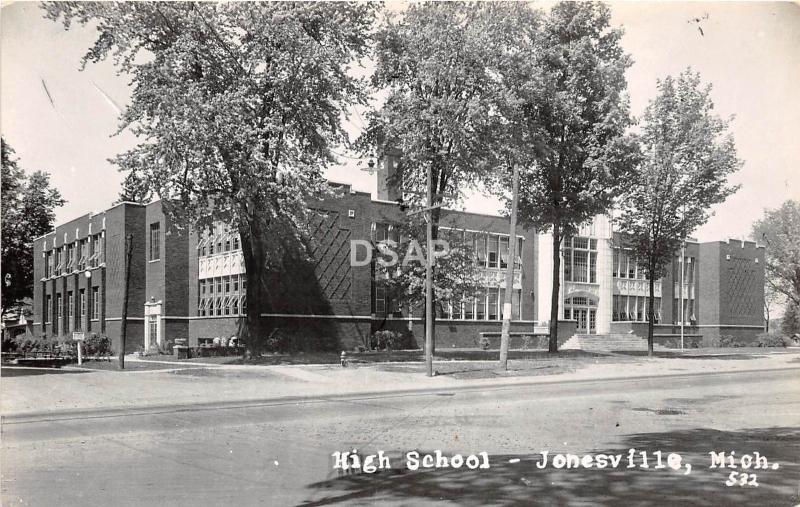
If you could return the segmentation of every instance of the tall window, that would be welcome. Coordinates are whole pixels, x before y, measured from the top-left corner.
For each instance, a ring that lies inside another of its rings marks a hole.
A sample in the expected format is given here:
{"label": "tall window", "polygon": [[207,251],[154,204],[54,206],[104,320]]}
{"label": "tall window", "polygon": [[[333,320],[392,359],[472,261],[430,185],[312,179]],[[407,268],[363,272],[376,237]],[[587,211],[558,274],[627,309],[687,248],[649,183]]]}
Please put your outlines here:
{"label": "tall window", "polygon": [[482,234],[476,234],[476,250],[477,265],[480,267],[486,267],[486,235]]}
{"label": "tall window", "polygon": [[490,288],[488,291],[488,320],[498,320],[498,289],[494,288]]}
{"label": "tall window", "polygon": [[75,243],[70,243],[66,248],[66,259],[65,272],[69,273],[74,270],[76,264],[75,251],[76,253]]}
{"label": "tall window", "polygon": [[157,222],[150,225],[150,259],[151,261],[160,259],[160,224],[161,223]]}
{"label": "tall window", "polygon": [[54,257],[52,249],[46,253],[45,277],[49,278],[49,277],[53,276],[54,272]]}
{"label": "tall window", "polygon": [[85,317],[86,315],[87,307],[86,294],[85,289],[80,289],[79,293],[80,301],[80,314],[81,318]]}
{"label": "tall window", "polygon": [[486,295],[482,293],[476,296],[475,301],[476,299],[476,303],[475,320],[486,320]]}
{"label": "tall window", "polygon": [[86,269],[87,260],[89,259],[88,246],[89,246],[88,239],[84,239],[79,241],[79,251],[78,270],[82,271]]}
{"label": "tall window", "polygon": [[489,235],[488,240],[488,268],[497,268],[498,266],[499,237],[495,235]]}
{"label": "tall window", "polygon": [[62,320],[63,318],[63,301],[62,294],[58,293],[56,296],[56,323],[54,327],[54,334],[58,335],[63,328]]}
{"label": "tall window", "polygon": [[54,249],[55,257],[55,264],[54,275],[59,276],[63,267],[63,258],[62,249],[63,248],[59,247]]}
{"label": "tall window", "polygon": [[45,302],[45,323],[48,324],[51,322],[53,313],[52,304],[52,295],[46,295]]}
{"label": "tall window", "polygon": [[70,323],[74,322],[74,314],[75,306],[74,295],[73,291],[68,291],[67,296],[67,316]]}
{"label": "tall window", "polygon": [[500,268],[503,269],[507,268],[508,263],[509,245],[509,237],[502,236],[504,237],[500,237]]}
{"label": "tall window", "polygon": [[464,302],[464,319],[471,320],[475,318],[474,312],[475,302],[475,298],[467,298]]}
{"label": "tall window", "polygon": [[580,282],[597,283],[597,273],[596,269],[597,259],[597,240],[593,239],[577,237],[564,238],[564,273],[566,281]]}
{"label": "tall window", "polygon": [[99,319],[100,312],[99,289],[98,287],[92,287],[92,301],[90,317],[93,321]]}
{"label": "tall window", "polygon": [[103,262],[102,255],[102,251],[101,234],[96,234],[92,236],[92,243],[91,256],[89,259],[89,265],[92,267],[97,267]]}
{"label": "tall window", "polygon": [[386,315],[386,287],[381,284],[377,284],[375,288],[375,311],[376,315],[381,316]]}

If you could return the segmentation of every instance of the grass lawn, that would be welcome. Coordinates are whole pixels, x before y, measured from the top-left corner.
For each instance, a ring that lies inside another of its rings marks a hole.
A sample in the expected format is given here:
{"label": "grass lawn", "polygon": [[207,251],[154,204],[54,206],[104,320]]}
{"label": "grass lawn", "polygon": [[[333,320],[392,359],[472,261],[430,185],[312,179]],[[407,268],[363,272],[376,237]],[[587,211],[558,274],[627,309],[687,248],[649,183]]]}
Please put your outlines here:
{"label": "grass lawn", "polygon": [[173,369],[177,366],[167,364],[152,362],[142,362],[126,361],[124,370],[119,369],[119,361],[113,360],[111,361],[85,361],[80,367],[76,363],[64,368],[84,368],[93,370],[108,371],[116,371],[123,372],[132,371],[155,370]]}
{"label": "grass lawn", "polygon": [[[494,378],[501,377],[551,375],[573,372],[586,365],[601,363],[620,363],[635,362],[637,358],[608,354],[604,354],[574,350],[562,351],[552,355],[546,351],[509,351],[508,369],[504,371],[498,368],[499,351],[465,350],[438,353],[434,365],[435,375],[445,375],[460,379]],[[423,374],[426,365],[416,362],[407,364],[385,364],[377,366],[379,370]]]}
{"label": "grass lawn", "polygon": [[[177,360],[173,356],[157,355],[141,357],[142,361],[162,361],[200,363],[218,365],[230,364],[235,365],[247,364],[258,365],[294,365],[317,364],[340,364],[340,353],[332,352],[300,352],[293,354],[268,353],[256,358],[252,358],[245,363],[241,356],[216,357],[200,357]],[[422,350],[418,350],[351,352],[347,353],[348,361],[352,363],[420,362],[424,361],[424,354]],[[499,350],[457,349],[442,349],[435,352],[434,361],[496,361],[499,356]],[[540,350],[511,350],[509,354],[509,360],[532,360],[553,359],[548,352]],[[608,356],[604,354],[570,350],[560,352],[555,356],[562,359],[573,358],[596,358]]]}

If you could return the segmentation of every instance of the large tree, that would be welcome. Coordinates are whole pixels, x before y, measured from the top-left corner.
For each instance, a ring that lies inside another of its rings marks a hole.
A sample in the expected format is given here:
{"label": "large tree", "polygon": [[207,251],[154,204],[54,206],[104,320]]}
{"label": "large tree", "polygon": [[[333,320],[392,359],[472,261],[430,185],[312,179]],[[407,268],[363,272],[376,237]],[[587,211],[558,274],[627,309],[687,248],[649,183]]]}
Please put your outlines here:
{"label": "large tree", "polygon": [[641,265],[649,281],[648,324],[648,350],[652,355],[653,345],[655,281],[664,276],[666,267],[680,249],[683,240],[709,219],[711,206],[722,202],[739,187],[728,184],[728,177],[740,167],[733,138],[728,132],[728,122],[715,115],[710,94],[711,86],[702,86],[699,74],[687,69],[676,78],[668,77],[658,83],[658,94],[649,104],[642,118],[641,139],[643,158],[628,190],[620,200],[616,222],[623,239],[623,246],[627,246]]}
{"label": "large tree", "polygon": [[50,185],[49,175],[41,171],[36,171],[29,175],[20,167],[13,148],[2,139],[2,195],[0,201],[2,232],[2,301],[3,310],[15,305],[25,298],[33,296],[33,239],[51,231],[55,218],[54,210],[65,203],[58,191]]}
{"label": "large tree", "polygon": [[635,143],[625,133],[631,122],[627,98],[625,72],[632,62],[619,45],[623,30],[610,28],[610,10],[605,4],[581,2],[563,2],[555,5],[543,21],[535,55],[538,90],[521,88],[518,120],[530,143],[536,143],[537,153],[534,161],[521,172],[519,204],[520,222],[552,234],[552,285],[549,327],[549,352],[557,352],[560,279],[560,252],[563,239],[575,233],[580,225],[609,209],[636,161]]}
{"label": "large tree", "polygon": [[163,198],[167,212],[178,223],[187,223],[203,228],[221,220],[239,231],[248,279],[246,324],[241,336],[251,350],[260,351],[268,334],[261,316],[271,288],[267,282],[282,254],[274,250],[287,243],[271,239],[296,236],[300,240],[309,221],[307,201],[325,196],[329,189],[322,172],[334,159],[332,149],[348,140],[341,121],[353,104],[366,103],[366,83],[356,77],[349,67],[367,55],[377,5],[369,3],[279,2],[68,2],[47,4],[47,16],[68,28],[74,22],[94,27],[99,35],[83,60],[83,64],[112,58],[120,72],[131,78],[132,99],[122,115],[120,130],[128,128],[142,140],[138,146],[118,156],[115,161],[122,170],[136,177],[126,185],[144,196],[149,191]]}
{"label": "large tree", "polygon": [[[373,258],[375,262],[374,275],[377,283],[384,289],[393,307],[415,309],[422,308],[426,297],[425,282],[426,276],[425,223],[420,214],[409,217],[406,221],[393,224],[387,238],[377,238]],[[434,254],[436,258],[436,269],[433,281],[433,288],[437,314],[445,313],[448,303],[456,303],[473,298],[481,288],[484,273],[476,267],[474,248],[470,241],[471,236],[465,236],[464,231],[457,229],[447,229],[440,234],[440,244],[434,246]]]}
{"label": "large tree", "polygon": [[764,217],[754,223],[751,235],[753,239],[766,246],[766,278],[771,290],[786,298],[789,303],[800,307],[800,201],[787,200],[777,209],[765,211]]}
{"label": "large tree", "polygon": [[437,239],[442,205],[453,204],[464,190],[483,178],[486,166],[480,162],[488,152],[490,96],[493,92],[487,64],[492,57],[491,44],[494,33],[486,23],[486,6],[459,2],[430,2],[411,5],[399,18],[387,17],[377,34],[376,65],[372,84],[387,95],[381,109],[370,116],[368,129],[361,141],[362,149],[369,153],[376,151],[380,154],[387,146],[400,152],[395,183],[401,185],[405,202],[414,207],[423,205],[427,188],[427,174],[431,172],[433,240]]}

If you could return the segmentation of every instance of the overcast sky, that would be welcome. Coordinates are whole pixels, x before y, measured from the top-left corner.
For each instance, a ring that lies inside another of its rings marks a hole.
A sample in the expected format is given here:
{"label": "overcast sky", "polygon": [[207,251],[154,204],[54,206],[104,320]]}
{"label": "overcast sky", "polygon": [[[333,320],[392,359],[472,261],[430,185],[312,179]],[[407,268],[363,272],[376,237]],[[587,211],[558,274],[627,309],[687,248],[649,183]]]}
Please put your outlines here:
{"label": "overcast sky", "polygon": [[[623,45],[636,61],[627,74],[633,113],[638,116],[655,93],[656,80],[691,66],[714,86],[712,96],[720,116],[736,115],[732,128],[740,157],[746,162],[732,180],[743,185],[740,191],[715,209],[716,215],[694,235],[702,241],[744,237],[765,207],[775,207],[788,198],[800,199],[800,92],[800,6],[785,2],[688,2],[652,3],[612,3],[613,23],[625,27]],[[5,3],[1,13],[0,106],[2,135],[15,149],[24,169],[45,169],[69,203],[57,211],[58,222],[108,207],[118,194],[121,175],[105,160],[135,144],[135,138],[126,132],[114,137],[119,109],[127,103],[129,95],[127,78],[115,75],[113,66],[107,62],[79,71],[79,60],[96,36],[93,31],[76,27],[67,32],[59,25],[43,19],[37,3]],[[354,188],[375,193],[375,177],[358,169],[356,160],[342,158],[342,166],[328,170],[329,179],[353,184]],[[496,200],[475,194],[464,204],[469,211],[495,213],[499,206]],[[352,132],[361,128],[361,119],[355,114],[348,127]],[[690,19],[706,17],[699,25]]]}

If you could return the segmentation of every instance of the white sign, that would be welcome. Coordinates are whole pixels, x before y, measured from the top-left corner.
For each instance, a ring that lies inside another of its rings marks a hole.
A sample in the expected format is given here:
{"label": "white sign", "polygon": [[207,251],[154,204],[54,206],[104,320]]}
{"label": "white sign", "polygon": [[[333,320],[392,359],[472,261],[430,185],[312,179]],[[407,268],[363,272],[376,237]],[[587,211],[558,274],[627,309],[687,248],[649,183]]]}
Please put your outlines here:
{"label": "white sign", "polygon": [[73,332],[73,340],[76,341],[84,341],[85,339],[85,333],[83,332],[81,332],[77,331]]}

